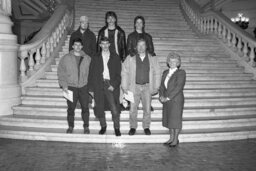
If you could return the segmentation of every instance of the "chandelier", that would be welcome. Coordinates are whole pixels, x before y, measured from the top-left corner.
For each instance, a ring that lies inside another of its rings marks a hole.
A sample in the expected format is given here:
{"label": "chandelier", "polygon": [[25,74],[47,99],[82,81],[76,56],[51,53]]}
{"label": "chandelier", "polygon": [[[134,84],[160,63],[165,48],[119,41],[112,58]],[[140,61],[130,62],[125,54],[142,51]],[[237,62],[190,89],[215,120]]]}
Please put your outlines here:
{"label": "chandelier", "polygon": [[249,18],[248,17],[244,17],[243,14],[244,13],[238,13],[237,17],[233,18],[231,18],[231,21],[235,23],[241,27],[243,29],[247,29],[249,24]]}

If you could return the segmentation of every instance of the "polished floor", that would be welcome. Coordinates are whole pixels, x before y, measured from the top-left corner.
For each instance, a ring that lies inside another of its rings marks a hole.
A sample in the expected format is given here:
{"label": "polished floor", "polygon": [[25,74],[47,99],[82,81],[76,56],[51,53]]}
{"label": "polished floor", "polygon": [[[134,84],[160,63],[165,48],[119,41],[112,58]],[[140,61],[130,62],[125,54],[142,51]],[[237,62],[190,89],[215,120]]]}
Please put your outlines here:
{"label": "polished floor", "polygon": [[68,170],[73,171],[145,171],[217,171],[252,171],[256,170],[256,139],[224,142],[194,143],[184,143],[175,148],[170,148],[166,147],[161,144],[90,144],[54,142],[31,141],[0,139],[0,171],[64,171]]}

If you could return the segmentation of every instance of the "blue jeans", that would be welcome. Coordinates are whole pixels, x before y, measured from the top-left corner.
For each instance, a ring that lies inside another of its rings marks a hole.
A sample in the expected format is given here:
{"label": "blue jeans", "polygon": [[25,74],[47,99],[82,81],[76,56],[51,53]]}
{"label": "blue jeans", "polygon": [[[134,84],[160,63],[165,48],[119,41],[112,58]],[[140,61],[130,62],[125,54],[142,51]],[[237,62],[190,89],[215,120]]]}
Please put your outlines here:
{"label": "blue jeans", "polygon": [[[108,102],[110,110],[112,115],[112,119],[114,124],[114,128],[117,129],[121,128],[120,127],[120,111],[115,101],[114,95],[113,91],[108,90],[108,89],[110,85],[109,80],[105,80],[104,83],[104,92],[103,90],[104,96],[107,98],[105,98]],[[103,127],[107,126],[105,117],[105,113],[103,118],[99,118],[100,123],[101,127]],[[97,104],[96,102],[96,106],[97,108]]]}
{"label": "blue jeans", "polygon": [[137,109],[141,100],[143,108],[143,129],[149,128],[150,127],[151,119],[151,109],[150,111],[151,105],[151,96],[149,84],[146,84],[142,85],[136,84],[135,88],[134,97],[134,103],[131,103],[130,106],[130,128],[134,128],[136,129],[138,124],[137,123],[137,117],[138,111]]}

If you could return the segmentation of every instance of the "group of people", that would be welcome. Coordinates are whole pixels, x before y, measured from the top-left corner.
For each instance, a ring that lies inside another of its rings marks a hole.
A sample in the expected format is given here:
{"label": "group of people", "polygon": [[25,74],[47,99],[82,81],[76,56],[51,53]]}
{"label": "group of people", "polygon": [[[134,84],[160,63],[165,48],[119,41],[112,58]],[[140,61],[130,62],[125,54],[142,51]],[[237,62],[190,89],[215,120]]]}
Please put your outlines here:
{"label": "group of people", "polygon": [[170,139],[164,144],[173,147],[179,143],[178,136],[182,127],[182,116],[184,101],[183,89],[186,81],[186,74],[184,70],[180,69],[181,61],[180,56],[176,53],[172,52],[167,57],[167,64],[169,68],[162,74],[158,60],[154,51],[154,47],[151,35],[145,32],[145,20],[143,16],[137,16],[134,20],[134,32],[130,33],[126,41],[125,33],[117,23],[117,15],[112,11],[108,11],[105,16],[106,25],[99,30],[97,41],[95,35],[89,28],[89,20],[87,16],[80,16],[80,27],[71,35],[69,45],[69,53],[62,57],[58,66],[58,78],[60,86],[66,93],[73,91],[73,101],[67,100],[67,116],[68,126],[67,133],[73,133],[75,110],[78,100],[81,105],[81,113],[84,124],[84,134],[90,134],[89,123],[89,103],[93,104],[94,114],[99,121],[101,128],[98,134],[105,134],[107,129],[105,111],[110,109],[112,116],[114,131],[116,136],[121,136],[120,127],[120,120],[121,108],[120,103],[125,102],[124,95],[131,93],[134,100],[129,103],[129,120],[130,126],[129,135],[135,135],[138,124],[137,118],[139,102],[142,101],[143,113],[142,126],[146,135],[151,135],[150,127],[151,119],[151,100],[153,95],[159,94],[159,99],[163,106],[163,126],[169,128],[170,135]]}

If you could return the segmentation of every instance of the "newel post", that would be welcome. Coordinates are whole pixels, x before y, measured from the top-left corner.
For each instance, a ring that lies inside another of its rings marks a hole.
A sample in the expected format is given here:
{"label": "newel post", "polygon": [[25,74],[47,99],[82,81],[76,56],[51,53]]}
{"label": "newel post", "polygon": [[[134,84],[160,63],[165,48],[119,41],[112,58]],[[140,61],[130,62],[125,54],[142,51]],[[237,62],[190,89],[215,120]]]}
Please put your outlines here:
{"label": "newel post", "polygon": [[[0,105],[1,103],[0,112],[0,116],[13,114],[12,106],[17,105],[21,103],[21,90],[18,81],[19,70],[17,64],[18,59],[17,55],[18,50],[17,37],[12,33],[11,28],[13,24],[8,16],[11,14],[11,0],[0,0],[0,62]],[[24,71],[20,74],[24,75]]]}

